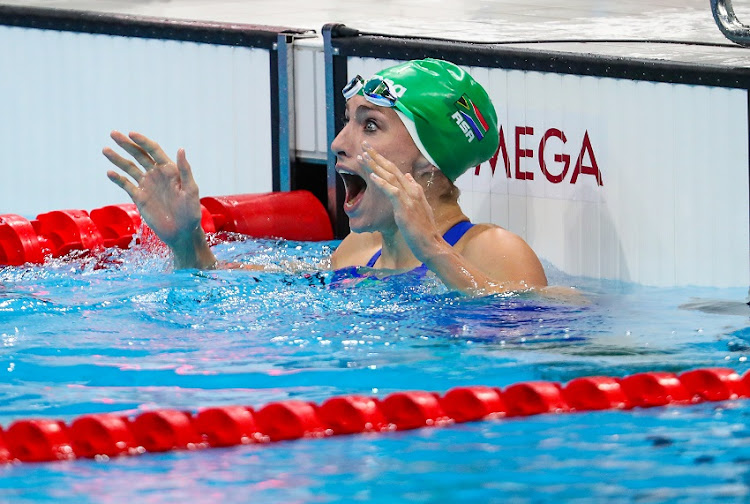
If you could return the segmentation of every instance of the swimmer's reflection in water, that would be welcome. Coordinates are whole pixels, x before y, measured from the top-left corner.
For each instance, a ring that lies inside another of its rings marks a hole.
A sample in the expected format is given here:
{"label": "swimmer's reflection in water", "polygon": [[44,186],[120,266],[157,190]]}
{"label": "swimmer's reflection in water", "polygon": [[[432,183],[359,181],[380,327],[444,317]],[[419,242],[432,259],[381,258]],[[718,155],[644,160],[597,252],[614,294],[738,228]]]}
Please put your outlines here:
{"label": "swimmer's reflection in water", "polygon": [[[538,257],[522,238],[494,224],[471,224],[458,203],[459,191],[454,183],[461,174],[492,157],[498,146],[499,138],[496,111],[485,89],[461,68],[444,60],[426,59],[410,61],[383,70],[366,80],[357,75],[343,90],[346,101],[345,124],[330,146],[337,158],[336,167],[346,189],[344,211],[348,214],[351,231],[332,254],[328,265],[336,271],[360,267],[404,271],[422,269],[436,275],[449,289],[472,294],[481,294],[546,288],[547,278]],[[183,148],[178,151],[175,163],[156,142],[139,133],[124,134],[114,130],[110,137],[136,161],[124,158],[108,147],[102,152],[120,171],[108,171],[108,177],[131,196],[144,220],[171,249],[175,268],[207,269],[240,266],[217,262],[200,225],[201,215],[199,193]],[[446,239],[446,234],[458,225],[462,231],[453,241]]]}

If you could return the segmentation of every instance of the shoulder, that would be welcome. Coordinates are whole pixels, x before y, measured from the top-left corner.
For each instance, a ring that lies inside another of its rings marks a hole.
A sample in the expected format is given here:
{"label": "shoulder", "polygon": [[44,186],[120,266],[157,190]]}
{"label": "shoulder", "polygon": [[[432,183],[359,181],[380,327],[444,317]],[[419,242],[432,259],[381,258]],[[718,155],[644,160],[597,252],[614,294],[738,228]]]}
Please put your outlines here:
{"label": "shoulder", "polygon": [[523,238],[501,227],[491,224],[477,224],[471,228],[457,245],[459,253],[467,260],[493,279],[503,282],[522,282],[531,287],[547,285],[546,276],[540,261],[535,253]]}
{"label": "shoulder", "polygon": [[333,269],[338,269],[351,266],[364,266],[372,256],[381,248],[382,242],[381,237],[379,233],[354,233],[352,232],[343,239],[331,256],[331,265]]}

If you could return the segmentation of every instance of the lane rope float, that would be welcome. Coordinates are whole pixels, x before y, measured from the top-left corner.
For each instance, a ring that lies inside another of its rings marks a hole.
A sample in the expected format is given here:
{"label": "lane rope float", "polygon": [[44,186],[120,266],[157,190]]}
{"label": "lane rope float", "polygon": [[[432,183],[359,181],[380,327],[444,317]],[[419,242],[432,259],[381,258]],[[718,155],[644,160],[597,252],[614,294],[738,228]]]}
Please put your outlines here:
{"label": "lane rope float", "polygon": [[471,386],[453,388],[442,395],[426,391],[405,391],[393,393],[382,399],[363,395],[348,395],[331,397],[320,404],[298,400],[273,402],[257,409],[241,405],[202,408],[194,412],[171,409],[156,409],[131,417],[108,413],[83,415],[67,423],[60,420],[35,418],[16,420],[5,429],[0,428],[0,463],[45,462],[83,458],[106,459],[112,457],[249,444],[257,444],[362,433],[383,433],[485,420],[601,410],[620,410],[694,404],[707,401],[724,401],[750,397],[750,370],[741,377],[733,368],[698,368],[678,374],[666,372],[645,372],[622,377],[595,376],[576,378],[564,385],[547,381],[522,382],[505,387]]}
{"label": "lane rope float", "polygon": [[[0,266],[17,266],[25,264],[43,264],[48,257],[63,257],[74,251],[85,251],[92,252],[112,247],[127,249],[142,226],[141,218],[134,204],[121,204],[102,207],[90,211],[80,210],[58,210],[39,214],[33,221],[17,214],[0,214]],[[301,241],[324,241],[333,239],[332,226],[325,207],[311,192],[304,190],[295,191],[210,197],[201,198],[202,216],[201,225],[206,233],[227,232],[258,238],[278,238]],[[144,235],[153,234],[147,227],[143,225]]]}

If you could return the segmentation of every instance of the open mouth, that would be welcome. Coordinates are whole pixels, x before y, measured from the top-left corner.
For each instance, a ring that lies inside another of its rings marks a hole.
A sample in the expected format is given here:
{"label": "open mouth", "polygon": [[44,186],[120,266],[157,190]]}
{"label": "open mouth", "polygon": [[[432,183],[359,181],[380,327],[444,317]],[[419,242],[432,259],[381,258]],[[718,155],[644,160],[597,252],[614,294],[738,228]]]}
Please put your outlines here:
{"label": "open mouth", "polygon": [[345,205],[352,208],[363,196],[367,188],[367,184],[363,178],[355,174],[347,172],[339,172],[340,175],[344,184],[346,194],[345,197]]}

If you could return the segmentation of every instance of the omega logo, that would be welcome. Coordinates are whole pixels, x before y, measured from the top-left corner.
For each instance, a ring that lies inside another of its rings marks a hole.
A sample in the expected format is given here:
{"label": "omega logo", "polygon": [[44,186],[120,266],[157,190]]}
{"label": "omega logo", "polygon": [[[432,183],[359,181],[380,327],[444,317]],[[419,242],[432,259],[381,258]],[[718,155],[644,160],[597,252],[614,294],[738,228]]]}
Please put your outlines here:
{"label": "omega logo", "polygon": [[[550,182],[556,184],[563,182],[570,171],[571,157],[564,149],[567,142],[567,138],[564,132],[556,128],[549,128],[542,136],[537,148],[539,169],[544,177]],[[489,162],[493,177],[500,156],[502,156],[502,162],[507,178],[513,178],[519,180],[531,180],[535,179],[535,173],[527,167],[523,170],[520,162],[525,158],[534,158],[536,152],[532,149],[526,148],[528,140],[522,137],[534,135],[534,128],[529,126],[515,126],[515,136],[514,169],[511,169],[511,159],[508,150],[502,125],[499,131],[499,146]],[[598,186],[603,186],[602,178],[587,130],[585,130],[577,158],[570,177],[570,183],[575,185],[580,175],[589,175],[594,177]],[[550,166],[545,158],[545,154],[548,149],[554,149],[553,160],[557,166]],[[476,166],[475,175],[479,174],[481,166]]]}

